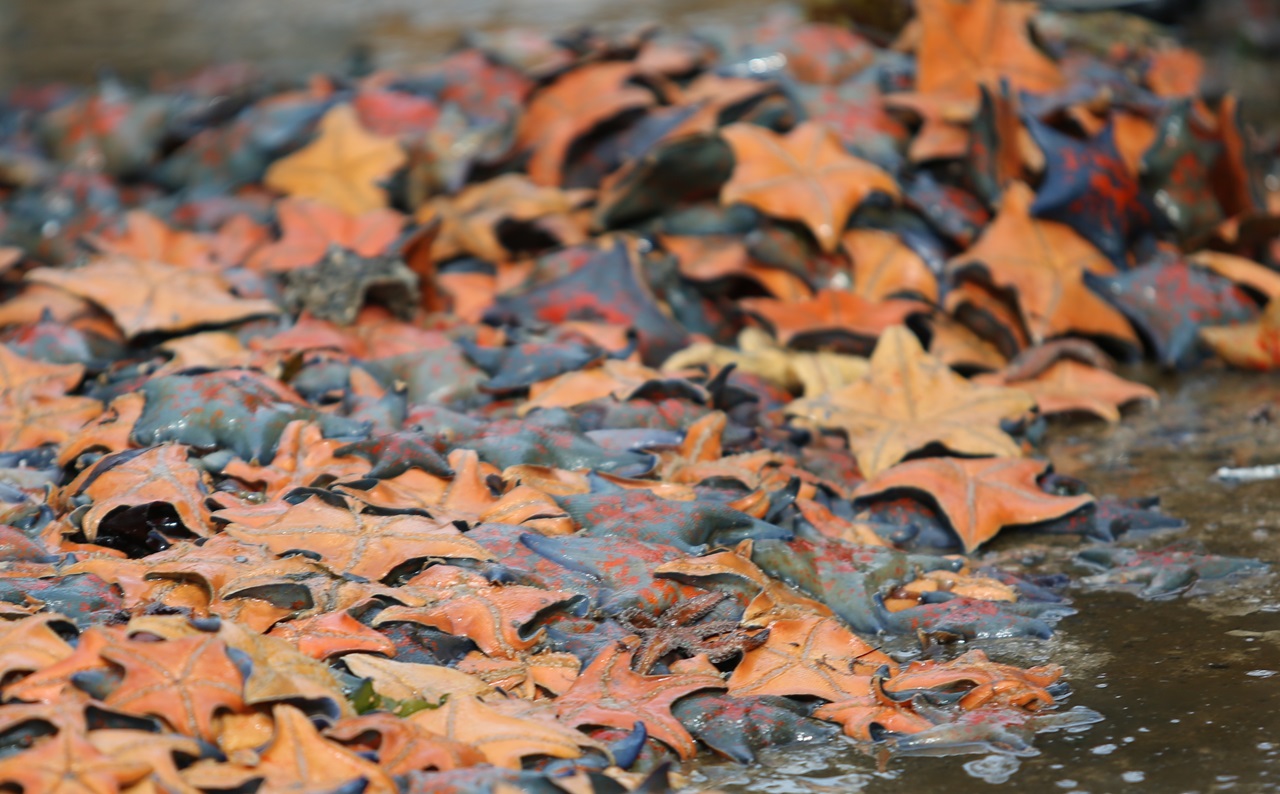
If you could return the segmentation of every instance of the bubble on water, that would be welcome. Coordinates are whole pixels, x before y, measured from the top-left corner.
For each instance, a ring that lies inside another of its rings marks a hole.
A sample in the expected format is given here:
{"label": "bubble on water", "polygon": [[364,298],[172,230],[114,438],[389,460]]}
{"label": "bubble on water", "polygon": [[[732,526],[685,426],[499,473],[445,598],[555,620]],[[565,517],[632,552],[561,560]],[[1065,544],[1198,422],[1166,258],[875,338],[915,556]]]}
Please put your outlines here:
{"label": "bubble on water", "polygon": [[1246,672],[1247,676],[1259,678],[1268,678],[1277,675],[1277,671],[1265,669],[1257,669]]}
{"label": "bubble on water", "polygon": [[992,784],[1001,784],[1007,782],[1012,775],[1019,769],[1021,762],[1017,757],[1005,754],[994,754],[967,762],[963,766],[966,772],[971,776]]}
{"label": "bubble on water", "polygon": [[1117,745],[1109,743],[1093,747],[1090,752],[1096,755],[1109,755],[1117,749]]}
{"label": "bubble on water", "polygon": [[1055,785],[1061,788],[1068,789],[1073,789],[1077,785],[1077,781],[1070,779],[1066,779],[1055,782]]}
{"label": "bubble on water", "polygon": [[1145,773],[1141,771],[1125,771],[1121,776],[1124,781],[1128,783],[1137,783],[1145,781]]}

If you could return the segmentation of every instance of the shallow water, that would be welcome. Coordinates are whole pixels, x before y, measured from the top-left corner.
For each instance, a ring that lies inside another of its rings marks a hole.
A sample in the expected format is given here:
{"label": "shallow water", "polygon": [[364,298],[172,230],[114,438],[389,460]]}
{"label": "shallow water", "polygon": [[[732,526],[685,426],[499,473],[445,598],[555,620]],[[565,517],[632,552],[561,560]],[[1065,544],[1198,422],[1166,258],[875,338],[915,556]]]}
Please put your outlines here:
{"label": "shallow water", "polygon": [[[1000,785],[1039,792],[1153,792],[1280,791],[1280,577],[1275,572],[1199,590],[1167,601],[1143,601],[1126,593],[1072,593],[1079,614],[1062,620],[1054,639],[1046,643],[1009,642],[983,644],[993,657],[1030,663],[1051,660],[1065,665],[1073,691],[1065,706],[1086,706],[1104,714],[1107,720],[1077,732],[1040,735],[1035,757],[874,758],[847,744],[777,752],[769,762],[748,768],[712,763],[693,773],[694,782],[728,791],[813,792],[865,790],[879,794],[980,789]],[[1115,428],[1093,421],[1053,423],[1047,450],[1059,471],[1084,478],[1098,495],[1160,495],[1165,511],[1188,521],[1188,529],[1121,540],[1124,545],[1157,546],[1177,540],[1197,540],[1211,553],[1257,557],[1280,569],[1280,480],[1233,486],[1211,479],[1218,467],[1280,462],[1280,377],[1214,371],[1174,379],[1146,374],[1162,395],[1162,406],[1133,413]],[[1068,556],[1078,547],[1074,541],[1015,534],[998,540],[992,553],[1003,556],[1043,546],[1050,558]],[[1268,405],[1275,418],[1270,422],[1249,419]]]}

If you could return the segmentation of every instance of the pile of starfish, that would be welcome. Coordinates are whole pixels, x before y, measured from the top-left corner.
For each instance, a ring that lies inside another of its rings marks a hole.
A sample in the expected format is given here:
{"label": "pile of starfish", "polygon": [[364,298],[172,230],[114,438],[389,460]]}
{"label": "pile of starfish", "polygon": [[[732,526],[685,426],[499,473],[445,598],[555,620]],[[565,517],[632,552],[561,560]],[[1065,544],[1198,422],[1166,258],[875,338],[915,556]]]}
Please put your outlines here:
{"label": "pile of starfish", "polygon": [[[1107,40],[1023,2],[923,0],[893,39],[782,14],[746,30],[478,34],[442,61],[394,71],[322,75],[280,91],[241,67],[218,67],[142,90],[107,77],[97,87],[18,87],[0,103],[0,788],[105,792],[661,791],[681,783],[680,765],[710,753],[749,764],[765,749],[847,738],[874,754],[1035,753],[1035,734],[1104,718],[1068,702],[1067,671],[1056,665],[1023,666],[1011,650],[1070,629],[1069,587],[1125,590],[1140,598],[1171,598],[1266,568],[1175,542],[1184,525],[1152,502],[1091,495],[1088,483],[1054,472],[1042,442],[1070,421],[1118,422],[1159,395],[1116,370],[1144,359],[1164,368],[1280,366],[1280,207],[1274,142],[1248,128],[1233,96],[1204,97],[1200,58],[1161,36]],[[1035,535],[1051,534],[1058,574],[1017,562]]]}

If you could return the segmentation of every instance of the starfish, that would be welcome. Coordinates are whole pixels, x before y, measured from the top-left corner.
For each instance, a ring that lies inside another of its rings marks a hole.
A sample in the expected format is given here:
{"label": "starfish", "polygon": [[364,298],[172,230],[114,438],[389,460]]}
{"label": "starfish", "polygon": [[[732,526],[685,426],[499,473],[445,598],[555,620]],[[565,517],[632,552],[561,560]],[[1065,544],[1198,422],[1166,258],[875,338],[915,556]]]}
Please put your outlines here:
{"label": "starfish", "polygon": [[1216,273],[1192,266],[1185,258],[1154,260],[1112,278],[1087,276],[1129,320],[1149,346],[1151,356],[1162,366],[1172,369],[1186,369],[1207,355],[1199,339],[1203,328],[1250,322],[1258,317],[1257,304],[1233,281]]}
{"label": "starfish", "polygon": [[641,674],[649,674],[658,661],[672,652],[681,651],[693,655],[704,654],[712,663],[722,661],[760,646],[768,639],[768,629],[752,634],[743,629],[736,620],[715,620],[699,623],[729,596],[724,592],[708,592],[667,608],[656,618],[638,609],[627,610],[619,615],[617,620],[641,638],[633,660],[632,669]]}
{"label": "starfish", "polygon": [[1031,208],[1031,214],[1038,218],[1057,221],[1070,226],[1122,270],[1129,265],[1129,246],[1139,236],[1149,231],[1152,214],[1141,193],[1137,179],[1127,169],[1116,145],[1113,126],[1109,125],[1088,141],[1081,141],[1059,132],[1033,118],[1027,118],[1027,128],[1036,144],[1045,154],[1045,175]]}
{"label": "starfish", "polygon": [[730,545],[747,538],[785,538],[791,534],[784,529],[723,505],[665,499],[645,490],[629,490],[600,484],[593,493],[568,495],[556,498],[556,502],[582,527],[581,537],[604,538],[630,538],[644,542],[670,545],[688,553],[703,551],[707,545]]}
{"label": "starfish", "polygon": [[396,255],[365,257],[337,246],[330,246],[323,257],[311,266],[287,271],[284,275],[285,285],[282,301],[294,312],[305,312],[314,317],[343,326],[352,326],[356,321],[362,308],[368,304],[380,305],[402,320],[410,318],[421,300],[418,276]]}
{"label": "starfish", "polygon": [[1140,598],[1149,599],[1172,597],[1188,590],[1200,580],[1216,580],[1239,574],[1255,574],[1266,570],[1268,566],[1256,560],[1199,553],[1198,551],[1174,547],[1154,550],[1140,550],[1121,548],[1089,548],[1078,553],[1075,558],[1077,564],[1096,573],[1082,580],[1085,585],[1098,589],[1136,589]]}

